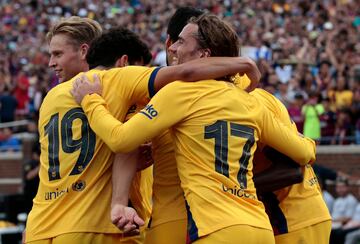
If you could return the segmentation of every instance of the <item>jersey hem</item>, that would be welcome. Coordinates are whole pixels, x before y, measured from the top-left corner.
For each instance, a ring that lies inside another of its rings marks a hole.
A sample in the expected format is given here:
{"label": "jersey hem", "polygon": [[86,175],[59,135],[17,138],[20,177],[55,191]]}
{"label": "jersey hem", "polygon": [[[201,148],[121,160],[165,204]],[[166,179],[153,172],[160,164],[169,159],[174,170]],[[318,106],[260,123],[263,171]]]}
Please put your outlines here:
{"label": "jersey hem", "polygon": [[254,227],[268,230],[273,231],[269,222],[269,226],[263,225],[258,225],[241,222],[235,222],[231,223],[218,225],[212,226],[214,227],[207,229],[209,230],[201,230],[204,229],[198,226],[198,238],[202,237],[203,236],[208,235],[215,232],[228,227],[236,225],[245,225]]}
{"label": "jersey hem", "polygon": [[112,229],[112,230],[108,229],[104,230],[94,229],[90,229],[92,230],[79,230],[65,231],[47,235],[37,235],[37,237],[28,238],[25,234],[25,239],[26,239],[25,243],[42,240],[47,239],[54,238],[61,235],[65,234],[74,233],[92,233],[111,234],[122,234],[122,232],[118,231]]}
{"label": "jersey hem", "polygon": [[[322,217],[320,218],[312,219],[305,222],[303,222],[300,224],[295,225],[291,226],[288,226],[288,233],[295,231],[296,231],[305,227],[306,227],[320,223],[326,221],[331,220],[331,217]],[[286,234],[287,233],[282,233],[282,234]],[[281,235],[280,233],[279,235]]]}

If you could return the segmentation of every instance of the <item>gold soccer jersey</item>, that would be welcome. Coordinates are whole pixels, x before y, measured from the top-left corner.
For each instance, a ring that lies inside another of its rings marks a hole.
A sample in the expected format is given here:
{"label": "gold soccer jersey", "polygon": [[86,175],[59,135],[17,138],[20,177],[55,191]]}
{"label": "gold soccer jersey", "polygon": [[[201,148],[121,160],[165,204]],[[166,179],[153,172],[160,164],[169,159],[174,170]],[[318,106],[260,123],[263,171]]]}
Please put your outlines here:
{"label": "gold soccer jersey", "polygon": [[[322,196],[321,191],[315,174],[311,166],[309,164],[302,167],[304,178],[303,182],[285,188],[272,193],[266,194],[264,201],[275,234],[282,234],[290,232],[331,219],[331,217]],[[256,89],[250,94],[266,107],[286,126],[290,128],[297,134],[296,123],[292,123],[285,107],[279,100],[264,90],[260,89]]]}
{"label": "gold soccer jersey", "polygon": [[83,108],[94,131],[109,139],[109,143],[114,151],[131,151],[140,144],[160,134],[170,127],[174,142],[177,165],[188,208],[188,217],[190,221],[190,236],[192,240],[228,226],[239,224],[244,224],[271,230],[270,224],[263,205],[257,198],[252,177],[252,159],[258,140],[273,147],[303,165],[315,159],[315,144],[312,140],[295,135],[290,129],[284,126],[278,121],[254,98],[230,83],[212,80],[193,83],[175,82],[168,85],[155,95],[146,107],[125,124],[118,121],[106,110],[105,100],[96,94],[85,96],[82,102]]}
{"label": "gold soccer jersey", "polygon": [[153,207],[151,227],[168,222],[177,220],[186,219],[186,213],[184,193],[180,185],[180,181],[176,164],[174,145],[169,130],[164,132],[152,140],[153,147],[154,169],[153,196]]}
{"label": "gold soccer jersey", "polygon": [[[75,232],[119,233],[118,229],[110,222],[110,205],[112,189],[111,184],[111,175],[113,159],[113,154],[107,145],[93,132],[83,111],[75,102],[70,92],[74,79],[63,83],[52,89],[47,95],[40,110],[39,127],[41,149],[40,166],[40,183],[37,195],[34,199],[34,205],[29,215],[26,230],[26,242],[50,238],[64,233]],[[124,120],[128,108],[140,98],[148,96],[148,88],[152,85],[151,78],[155,68],[137,67],[128,67],[106,71],[92,71],[88,73],[97,73],[102,79],[103,95],[108,102],[108,110],[120,121]]]}

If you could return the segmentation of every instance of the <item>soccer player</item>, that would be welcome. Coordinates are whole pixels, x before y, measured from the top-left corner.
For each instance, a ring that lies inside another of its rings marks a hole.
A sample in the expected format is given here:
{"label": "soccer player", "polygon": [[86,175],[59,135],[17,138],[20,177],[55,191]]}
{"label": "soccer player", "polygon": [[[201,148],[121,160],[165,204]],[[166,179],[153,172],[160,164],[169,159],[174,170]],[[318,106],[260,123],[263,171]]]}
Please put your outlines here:
{"label": "soccer player", "polygon": [[[94,55],[88,55],[88,51],[95,53],[95,48],[89,49],[94,39],[98,38],[101,34],[102,30],[100,25],[95,21],[88,18],[84,18],[74,16],[63,19],[54,25],[47,34],[47,38],[49,45],[50,57],[49,66],[55,70],[60,82],[68,80],[80,72],[89,70],[88,57],[90,60],[91,64],[96,66],[105,63],[109,60],[100,59],[95,61],[90,59]],[[111,31],[116,36],[127,45],[126,40],[134,43],[134,50],[129,47],[126,51],[113,45],[113,54],[120,55],[118,66],[122,66],[127,63],[134,64],[149,63],[151,58],[151,54],[140,40],[132,33],[127,32],[126,30]],[[145,196],[151,194],[151,192],[146,192],[143,197],[139,194],[133,194],[131,200],[135,208],[140,212],[140,216],[147,220],[150,210],[150,204]],[[149,179],[151,172],[147,171],[136,174],[136,178],[133,182],[133,187],[138,190],[131,192],[137,192],[146,190],[146,186],[144,186],[144,176],[148,175]],[[138,237],[127,238],[130,243],[132,238],[134,242],[140,242],[135,239],[142,238]],[[102,45],[97,41],[97,48]],[[113,179],[118,179],[115,174]],[[140,178],[139,174],[145,174]],[[112,199],[116,199],[114,196]]]}
{"label": "soccer player", "polygon": [[[97,55],[98,52],[104,51],[104,49],[98,50],[110,43],[102,43],[101,38],[95,39],[95,42],[90,49],[86,49],[87,56],[86,67],[84,71],[88,70],[89,64],[94,67],[102,64],[106,66],[111,59],[114,59],[113,64],[118,61],[116,65],[123,66],[127,63],[133,64],[138,63],[149,63],[151,59],[151,55],[145,44],[141,42],[135,34],[125,29],[112,30],[103,36],[112,38],[109,42],[113,42],[111,53],[110,55],[106,54],[106,58],[104,58],[100,55]],[[40,186],[37,198],[34,200],[36,205],[32,211],[36,213],[31,213],[27,225],[27,240],[30,240],[38,238],[44,239],[46,238],[45,242],[56,234],[53,233],[62,233],[73,232],[68,228],[59,228],[56,226],[47,230],[45,229],[36,228],[36,226],[48,226],[47,222],[50,222],[46,218],[40,217],[42,218],[36,217],[32,219],[33,215],[41,214],[42,212],[37,213],[36,211],[44,210],[51,215],[51,211],[56,211],[56,206],[49,206],[47,208],[41,209],[42,198],[44,194],[48,194],[48,200],[55,200],[58,194],[62,195],[65,192],[53,192],[47,193],[43,192],[44,188]],[[92,29],[88,28],[88,32],[83,30],[89,26],[87,21],[94,22],[85,18],[85,22],[83,18],[71,17],[69,21],[63,20],[56,29],[57,31],[50,32],[53,36],[52,41],[58,35],[65,36],[70,44],[75,45],[76,41],[75,40],[71,41],[70,40],[77,38],[84,41],[86,37],[93,38],[89,33]],[[144,203],[139,196],[131,197],[132,201],[135,197],[134,205],[140,213],[149,212],[149,206],[147,206],[145,201]],[[66,59],[68,55],[69,47],[63,47],[67,45],[65,42],[64,45],[57,45],[55,50],[62,50],[57,58],[59,60]],[[66,77],[70,74],[69,69],[74,69],[74,67],[67,67],[66,61],[62,67],[62,77]],[[127,243],[139,243],[138,237],[134,237],[130,238],[123,238],[120,242]],[[93,228],[89,221],[87,224],[85,218],[85,222],[81,222],[79,227],[81,231],[86,230],[89,228]],[[108,170],[104,170],[105,173],[101,173],[97,176],[100,178],[104,177],[103,183],[106,182],[109,174]],[[71,36],[72,33],[82,34],[77,32],[78,28],[84,31],[84,36]],[[69,221],[73,217],[64,215],[59,218]],[[102,199],[106,200],[107,192],[97,194],[100,197],[105,197]],[[103,207],[109,211],[106,215],[110,215],[110,207]],[[77,46],[73,46],[71,51],[75,52]],[[75,141],[81,145],[82,139]],[[108,221],[111,225],[109,218],[104,218],[104,221]],[[58,218],[55,216],[52,221],[56,222]],[[43,179],[42,183],[48,184],[47,181]],[[61,163],[58,157],[53,160],[58,160],[60,165]],[[93,214],[89,214],[89,218],[93,218]],[[87,40],[88,44],[94,40]],[[80,234],[76,238],[83,238]],[[73,242],[75,242],[79,239],[74,238]],[[141,215],[145,220],[147,216]],[[94,54],[98,59],[94,60]],[[69,203],[69,199],[65,200],[65,202]],[[71,149],[75,151],[81,149]],[[34,232],[32,228],[37,229]],[[42,154],[48,153],[43,151]],[[66,36],[68,32],[70,36]],[[124,46],[118,45],[122,43]],[[54,133],[56,133],[55,127],[54,129]],[[61,241],[63,237],[59,237]],[[82,44],[87,47],[87,44]],[[56,63],[63,63],[60,61]],[[50,154],[49,159],[52,157]],[[81,160],[81,155],[79,157]],[[51,209],[54,207],[54,210]],[[111,157],[109,157],[110,161]],[[81,202],[79,202],[80,206]],[[39,242],[45,241],[43,240]]]}
{"label": "soccer player", "polygon": [[[265,202],[265,206],[274,230],[275,238],[276,243],[285,244],[305,240],[310,243],[329,243],[329,239],[331,227],[330,221],[331,217],[321,196],[321,191],[312,167],[309,165],[302,166],[302,170],[304,179],[301,183],[293,185],[271,193],[267,193],[262,200]],[[290,128],[297,134],[296,126],[291,121],[285,106],[273,96],[267,92],[261,89],[255,89],[251,94],[270,110],[282,123]],[[180,53],[176,52],[177,47],[175,45],[168,49],[175,57],[181,55],[187,52],[180,49]],[[246,79],[242,78],[241,81],[247,86]],[[213,38],[210,34],[206,34]],[[253,163],[261,163],[256,161]]]}
{"label": "soccer player", "polygon": [[[124,124],[115,119],[106,108],[105,100],[96,93],[84,96],[90,90],[96,90],[100,81],[91,84],[77,81],[73,90],[76,100],[81,103],[92,127],[102,138],[107,138],[108,145],[115,151],[129,151],[170,127],[173,136],[178,169],[187,204],[187,210],[191,240],[197,243],[235,243],[239,241],[246,243],[274,243],[274,239],[269,221],[262,204],[257,198],[252,177],[252,160],[258,139],[287,154],[297,162],[304,164],[315,159],[315,144],[312,140],[298,136],[280,123],[251,96],[229,82],[218,80],[205,80],[193,83],[175,82],[168,85],[155,95],[145,108]],[[228,26],[216,17],[211,15],[204,15],[185,26],[176,45],[182,46],[177,49],[179,64],[195,58],[214,56],[221,51],[215,46],[219,39],[228,46],[226,56],[238,56],[239,48],[236,33]],[[208,38],[202,34],[212,32],[212,37]],[[184,56],[178,56],[182,49]],[[196,59],[197,63],[205,59]]]}
{"label": "soccer player", "polygon": [[[152,139],[152,148],[154,163],[153,178],[153,203],[152,208],[151,221],[146,232],[145,243],[148,244],[154,243],[161,244],[166,244],[170,243],[177,244],[182,244],[186,243],[187,231],[187,217],[185,205],[184,193],[180,185],[180,181],[177,170],[174,147],[169,129]],[[190,7],[180,7],[170,19],[167,30],[166,49],[166,60],[168,65],[172,65],[175,60],[173,53],[169,51],[169,47],[178,40],[178,35],[191,17],[196,17],[204,13],[197,9]]]}
{"label": "soccer player", "polygon": [[[50,56],[49,66],[53,68],[61,82],[68,80],[80,72],[89,70],[88,60],[85,59],[94,56],[94,55],[87,55],[91,44],[93,40],[100,36],[102,30],[99,24],[95,21],[90,19],[74,16],[66,19],[63,19],[51,28],[47,35],[47,39],[49,43]],[[140,52],[145,50],[140,48],[144,45],[136,40],[138,40],[123,30],[112,32],[115,36],[122,32],[122,36],[118,36],[118,39],[125,42],[127,37],[136,42],[135,50],[131,50],[130,46],[124,53],[124,49],[113,47],[113,54],[129,54],[123,56],[117,66],[122,66],[126,64],[140,64],[144,61],[146,63],[150,62],[151,55],[147,49],[146,56],[141,57]],[[131,197],[132,202],[138,211],[142,213],[141,215],[145,220],[149,214],[150,208],[150,204],[145,196],[141,197],[139,193]],[[145,171],[137,174],[132,186],[138,190],[131,192],[145,191],[149,196],[151,192],[146,191],[147,186],[145,185],[146,181],[145,177],[150,178],[150,168]],[[91,64],[96,66],[106,63],[109,59],[106,60],[101,57],[97,60],[90,60]],[[102,45],[99,40],[95,48],[90,49],[94,54],[95,50],[101,48]],[[113,177],[116,181],[118,178],[115,173]],[[104,47],[100,52],[106,50]],[[95,58],[99,58],[98,54]],[[115,162],[114,167],[117,167]],[[144,176],[140,177],[141,173]],[[112,199],[116,199],[114,196]]]}
{"label": "soccer player", "polygon": [[[70,91],[74,78],[58,85],[47,94],[40,110],[39,129],[41,149],[40,166],[40,183],[38,193],[34,200],[34,206],[29,216],[26,229],[26,242],[35,243],[51,242],[58,243],[78,243],[82,242],[101,243],[109,243],[118,242],[122,236],[117,228],[111,223],[110,214],[110,206],[112,189],[111,184],[111,170],[113,154],[103,141],[98,138],[90,127],[84,114],[71,95]],[[131,105],[153,93],[174,79],[193,81],[208,77],[216,77],[231,74],[253,68],[253,64],[246,59],[240,58],[221,58],[203,60],[203,62],[194,62],[175,67],[151,68],[134,66],[106,71],[94,70],[93,72],[99,74],[106,82],[103,95],[108,99],[110,111],[120,120],[124,121],[127,111]]]}
{"label": "soccer player", "polygon": [[[129,65],[145,65],[151,62],[151,54],[146,45],[132,32],[124,28],[115,28],[117,29],[112,29],[105,33],[100,37],[94,40],[89,50],[86,58],[90,68],[94,68],[98,70],[103,69],[108,69],[112,67],[123,67]],[[136,209],[142,219],[147,222],[150,216],[151,210],[152,167],[147,168],[147,169],[137,172],[134,179],[132,181],[130,195],[130,205]],[[116,155],[113,165],[112,183],[113,187],[111,202],[111,220],[113,223],[116,219],[118,209],[117,206],[121,201],[118,197],[119,192],[116,186],[122,184],[122,179],[118,174],[119,161],[125,155]],[[144,228],[140,228],[140,235],[124,238],[120,242],[133,243],[143,243],[145,232]],[[125,156],[127,160],[131,160],[126,154]]]}

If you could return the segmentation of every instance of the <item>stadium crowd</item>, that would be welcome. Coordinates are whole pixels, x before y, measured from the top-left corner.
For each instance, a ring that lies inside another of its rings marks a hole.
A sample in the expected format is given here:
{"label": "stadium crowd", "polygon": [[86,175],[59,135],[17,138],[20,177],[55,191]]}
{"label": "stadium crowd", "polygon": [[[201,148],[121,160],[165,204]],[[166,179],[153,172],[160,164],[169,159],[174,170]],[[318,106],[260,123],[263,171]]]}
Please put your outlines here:
{"label": "stadium crowd", "polygon": [[[167,22],[177,7],[187,5],[203,9],[220,16],[229,22],[236,30],[240,38],[242,47],[241,55],[249,56],[257,62],[262,74],[261,86],[279,98],[286,106],[299,131],[323,144],[360,144],[360,2],[352,0],[329,0],[307,1],[293,0],[263,1],[208,0],[146,1],[135,0],[103,1],[94,0],[72,1],[1,0],[0,9],[0,122],[8,122],[21,119],[30,119],[37,120],[37,115],[41,102],[47,91],[57,84],[57,78],[52,70],[48,68],[49,56],[45,36],[51,25],[62,17],[76,15],[95,19],[106,29],[121,25],[137,32],[152,50],[154,65],[165,65],[165,50],[166,28]],[[1,138],[11,138],[1,131]]]}

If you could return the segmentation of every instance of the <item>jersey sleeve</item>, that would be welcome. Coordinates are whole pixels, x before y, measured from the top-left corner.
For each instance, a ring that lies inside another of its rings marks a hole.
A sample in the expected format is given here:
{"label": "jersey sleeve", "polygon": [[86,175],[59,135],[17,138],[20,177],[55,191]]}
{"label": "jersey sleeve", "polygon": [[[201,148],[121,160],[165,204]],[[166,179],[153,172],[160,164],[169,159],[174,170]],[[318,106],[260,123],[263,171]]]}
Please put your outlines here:
{"label": "jersey sleeve", "polygon": [[268,111],[264,109],[262,118],[261,122],[263,123],[262,127],[263,129],[260,135],[260,142],[261,142],[270,146],[282,153],[288,156],[299,164],[304,165],[315,161],[316,146],[314,141],[309,138],[303,136],[294,132],[291,128],[283,124]]}
{"label": "jersey sleeve", "polygon": [[127,152],[132,150],[141,144],[159,134],[178,122],[185,117],[189,110],[189,96],[183,96],[181,90],[177,84],[182,82],[176,82],[168,85],[158,92],[142,110],[125,123],[122,123],[112,116],[112,115],[107,109],[106,102],[101,96],[94,94],[85,96],[81,104],[86,115],[93,130],[110,148],[113,152]]}

